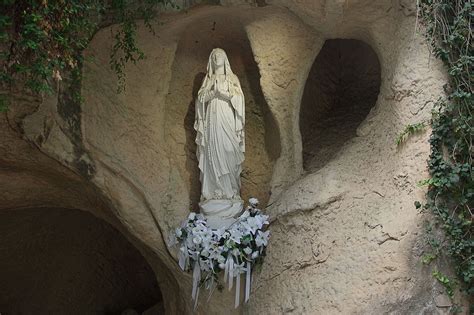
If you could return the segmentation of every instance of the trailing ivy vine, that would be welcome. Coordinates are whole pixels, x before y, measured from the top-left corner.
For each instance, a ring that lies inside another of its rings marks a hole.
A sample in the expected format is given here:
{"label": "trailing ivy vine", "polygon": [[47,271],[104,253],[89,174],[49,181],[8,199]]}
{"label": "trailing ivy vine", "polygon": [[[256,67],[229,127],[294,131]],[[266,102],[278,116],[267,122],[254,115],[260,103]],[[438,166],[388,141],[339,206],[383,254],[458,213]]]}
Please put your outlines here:
{"label": "trailing ivy vine", "polygon": [[[474,190],[473,141],[474,131],[473,68],[474,59],[472,38],[473,24],[473,5],[470,0],[419,0],[419,10],[427,31],[427,35],[435,55],[446,65],[449,76],[449,83],[445,87],[447,97],[438,101],[433,112],[432,123],[432,134],[430,138],[431,152],[428,164],[431,178],[423,182],[428,185],[427,202],[424,207],[434,213],[437,222],[445,232],[446,242],[439,243],[437,251],[447,252],[452,258],[459,280],[469,295],[474,294],[474,221]],[[444,285],[448,284],[450,297],[453,293],[453,284],[437,270],[433,275]],[[417,208],[422,206],[416,203]]]}
{"label": "trailing ivy vine", "polygon": [[80,76],[80,65],[82,61],[82,52],[89,43],[96,31],[105,25],[118,24],[115,33],[115,43],[111,52],[111,68],[117,73],[119,81],[118,90],[123,90],[125,76],[123,68],[127,62],[135,62],[144,58],[144,54],[137,45],[136,41],[137,19],[143,19],[146,25],[152,30],[150,22],[159,6],[171,4],[171,0],[25,0],[0,0],[0,86],[2,94],[0,98],[0,111],[6,110],[8,94],[12,86],[22,85],[28,91],[34,94],[45,92],[51,92],[51,79],[60,80],[65,73],[72,73]]}
{"label": "trailing ivy vine", "polygon": [[408,124],[405,128],[398,136],[396,140],[396,142],[397,146],[401,146],[409,137],[410,136],[419,133],[424,130],[425,130],[426,125],[425,121],[413,124]]}

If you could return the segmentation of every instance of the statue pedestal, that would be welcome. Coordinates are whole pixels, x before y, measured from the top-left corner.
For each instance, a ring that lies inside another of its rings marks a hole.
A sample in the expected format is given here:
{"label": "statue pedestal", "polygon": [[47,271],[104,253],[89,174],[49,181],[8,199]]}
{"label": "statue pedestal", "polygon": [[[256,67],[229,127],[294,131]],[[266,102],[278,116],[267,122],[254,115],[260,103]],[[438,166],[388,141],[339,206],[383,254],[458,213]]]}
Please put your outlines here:
{"label": "statue pedestal", "polygon": [[206,200],[206,201],[199,203],[200,210],[202,214],[206,217],[209,227],[216,229],[224,227],[228,227],[235,222],[237,218],[241,213],[243,209],[243,200]]}

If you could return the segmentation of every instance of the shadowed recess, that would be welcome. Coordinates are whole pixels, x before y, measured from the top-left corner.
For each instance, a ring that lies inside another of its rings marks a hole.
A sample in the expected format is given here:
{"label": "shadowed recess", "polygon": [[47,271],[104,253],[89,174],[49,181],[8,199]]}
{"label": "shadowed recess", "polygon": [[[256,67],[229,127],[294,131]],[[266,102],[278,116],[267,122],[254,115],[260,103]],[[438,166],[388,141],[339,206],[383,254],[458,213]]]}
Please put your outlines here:
{"label": "shadowed recess", "polygon": [[130,244],[117,230],[107,223],[84,211],[64,209],[41,209],[8,210],[0,212],[0,230],[2,234],[0,241],[0,310],[2,314],[123,314],[125,310],[129,314],[141,313],[154,306],[158,310],[157,304],[162,304],[162,298],[154,273],[137,249]]}
{"label": "shadowed recess", "polygon": [[379,59],[370,46],[359,40],[343,39],[334,39],[326,41],[312,66],[305,86],[300,113],[300,129],[303,146],[303,161],[305,170],[315,171],[321,168],[332,159],[336,157],[339,151],[347,141],[356,136],[356,130],[376,103],[380,88],[381,77]]}

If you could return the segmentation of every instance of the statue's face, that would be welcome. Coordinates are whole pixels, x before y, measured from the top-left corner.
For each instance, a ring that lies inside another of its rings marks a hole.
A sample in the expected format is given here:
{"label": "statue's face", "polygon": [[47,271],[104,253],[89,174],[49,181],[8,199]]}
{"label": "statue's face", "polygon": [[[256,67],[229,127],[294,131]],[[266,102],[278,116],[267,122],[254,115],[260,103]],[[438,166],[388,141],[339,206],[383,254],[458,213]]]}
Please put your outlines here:
{"label": "statue's face", "polygon": [[220,51],[216,51],[214,54],[213,59],[214,64],[219,67],[224,65],[225,63],[225,57],[224,53]]}

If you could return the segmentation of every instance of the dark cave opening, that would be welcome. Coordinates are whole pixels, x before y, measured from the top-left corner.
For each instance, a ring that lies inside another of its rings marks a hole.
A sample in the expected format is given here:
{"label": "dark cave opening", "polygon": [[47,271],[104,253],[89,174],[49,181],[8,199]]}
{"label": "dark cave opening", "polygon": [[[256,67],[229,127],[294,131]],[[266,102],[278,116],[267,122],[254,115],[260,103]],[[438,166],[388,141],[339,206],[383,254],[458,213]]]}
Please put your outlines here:
{"label": "dark cave opening", "polygon": [[153,271],[139,251],[118,231],[109,224],[87,212],[77,210],[40,208],[38,209],[25,209],[5,210],[0,213],[0,230],[2,234],[0,241],[0,310],[1,314],[140,314],[148,309],[163,310],[162,296]]}
{"label": "dark cave opening", "polygon": [[356,136],[356,130],[375,104],[380,90],[381,76],[380,64],[377,56],[371,47],[362,41],[349,39],[332,39],[326,41],[314,62],[308,76],[303,95],[300,112],[300,129],[303,147],[303,166],[306,171],[315,171],[319,169],[336,156],[345,143]]}

